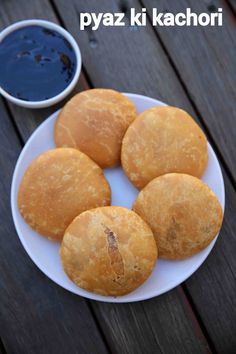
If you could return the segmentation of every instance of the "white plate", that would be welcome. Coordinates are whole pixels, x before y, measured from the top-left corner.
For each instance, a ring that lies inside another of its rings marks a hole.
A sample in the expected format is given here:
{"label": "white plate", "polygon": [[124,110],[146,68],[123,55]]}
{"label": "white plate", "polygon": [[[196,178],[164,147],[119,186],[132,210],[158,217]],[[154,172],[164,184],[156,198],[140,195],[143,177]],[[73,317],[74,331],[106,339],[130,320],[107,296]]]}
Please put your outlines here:
{"label": "white plate", "polygon": [[[179,261],[170,261],[158,260],[157,264],[152,274],[144,284],[133,292],[127,295],[119,297],[106,297],[94,294],[77,287],[66,275],[63,271],[59,256],[59,243],[52,242],[33,231],[25,222],[18,211],[17,202],[18,187],[25,171],[33,159],[45,151],[54,148],[53,133],[54,125],[58,112],[55,112],[37,128],[28,141],[21,153],[16,165],[13,177],[11,192],[11,205],[13,218],[18,235],[27,253],[42,272],[59,285],[68,290],[76,294],[92,299],[110,302],[130,302],[142,300],[154,297],[164,293],[178,285],[189,277],[192,273],[196,271],[206,258],[215,244],[216,237],[207,248],[194,256],[185,260]],[[112,204],[130,208],[138,192],[130,183],[120,167],[105,170],[105,174],[111,186],[112,192]],[[224,210],[225,199],[224,184],[221,169],[215,154],[208,142],[209,164],[202,179],[203,179],[216,194]],[[138,111],[141,112],[153,106],[162,106],[166,104],[154,99],[139,95],[133,94],[125,94],[132,100],[136,106]]]}

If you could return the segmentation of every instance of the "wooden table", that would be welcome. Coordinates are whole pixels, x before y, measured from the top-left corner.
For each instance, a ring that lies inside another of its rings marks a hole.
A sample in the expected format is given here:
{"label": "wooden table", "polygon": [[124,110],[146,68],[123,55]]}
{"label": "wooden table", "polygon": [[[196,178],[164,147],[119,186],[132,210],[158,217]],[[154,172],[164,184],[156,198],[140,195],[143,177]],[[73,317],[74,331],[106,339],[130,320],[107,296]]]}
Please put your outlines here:
{"label": "wooden table", "polygon": [[[10,209],[10,185],[15,164],[23,145],[33,131],[56,107],[36,111],[20,108],[0,99],[0,211],[1,219],[0,228],[1,310],[0,329],[1,341],[0,352],[21,354],[50,353],[100,353],[187,353],[236,353],[236,182],[236,1],[210,0],[148,0],[144,1],[132,0],[2,0],[0,4],[0,29],[16,21],[29,18],[42,18],[57,22],[66,27],[80,44],[83,60],[83,71],[75,92],[91,87],[108,87],[122,91],[138,93],[154,97],[187,110],[202,126],[217,154],[223,168],[226,191],[226,207],[223,227],[219,238],[211,254],[199,270],[183,284],[162,296],[147,301],[130,304],[112,304],[90,301],[65,291],[41,273],[26,254],[15,232]],[[149,22],[145,28],[106,28],[102,26],[95,33],[89,27],[84,31],[79,31],[79,12],[129,12],[131,7],[139,8],[146,7],[149,13],[154,6],[160,11],[180,12],[189,7],[196,12],[213,12],[219,7],[223,7],[224,27],[174,27],[152,27]]]}

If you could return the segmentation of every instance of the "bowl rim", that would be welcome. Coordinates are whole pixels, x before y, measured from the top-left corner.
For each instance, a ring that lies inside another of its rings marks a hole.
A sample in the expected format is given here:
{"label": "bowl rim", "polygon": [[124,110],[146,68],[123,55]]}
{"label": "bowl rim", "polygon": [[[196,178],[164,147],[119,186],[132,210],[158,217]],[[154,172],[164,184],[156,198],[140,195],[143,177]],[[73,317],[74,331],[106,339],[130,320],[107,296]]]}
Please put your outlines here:
{"label": "bowl rim", "polygon": [[73,49],[76,56],[76,60],[77,64],[75,73],[73,78],[69,85],[62,91],[58,94],[46,100],[34,101],[25,101],[17,98],[11,95],[7,92],[0,86],[0,93],[7,99],[13,103],[19,106],[30,108],[41,108],[48,107],[62,100],[72,91],[76,84],[78,80],[81,71],[82,61],[81,52],[79,47],[73,36],[69,32],[59,25],[50,21],[38,19],[31,19],[29,20],[24,20],[16,22],[10,25],[4,29],[0,32],[0,42],[11,33],[21,28],[32,26],[41,26],[49,29],[54,30],[66,38],[71,45]]}

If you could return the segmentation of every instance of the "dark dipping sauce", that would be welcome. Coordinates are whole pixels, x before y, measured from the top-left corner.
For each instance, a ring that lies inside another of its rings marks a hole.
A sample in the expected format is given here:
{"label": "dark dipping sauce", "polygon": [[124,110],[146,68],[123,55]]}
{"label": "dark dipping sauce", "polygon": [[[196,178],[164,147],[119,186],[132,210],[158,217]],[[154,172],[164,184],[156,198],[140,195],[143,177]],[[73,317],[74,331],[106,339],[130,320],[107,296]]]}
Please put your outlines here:
{"label": "dark dipping sauce", "polygon": [[41,26],[27,26],[11,33],[4,38],[0,44],[0,86],[11,95],[19,99],[27,101],[40,101],[49,99],[59,94],[69,85],[73,78],[76,70],[76,55],[70,43],[59,33]]}

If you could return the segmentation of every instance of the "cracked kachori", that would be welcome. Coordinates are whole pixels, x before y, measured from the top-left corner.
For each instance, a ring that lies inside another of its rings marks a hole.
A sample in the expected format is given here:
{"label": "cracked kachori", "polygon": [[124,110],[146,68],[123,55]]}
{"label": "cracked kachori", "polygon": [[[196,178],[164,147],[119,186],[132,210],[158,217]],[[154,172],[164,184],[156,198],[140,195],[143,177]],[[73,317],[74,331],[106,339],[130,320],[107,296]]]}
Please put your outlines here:
{"label": "cracked kachori", "polygon": [[20,185],[18,195],[18,205],[20,213],[32,229],[49,238],[55,240],[61,240],[66,229],[75,217],[82,212],[88,209],[103,206],[110,205],[111,194],[109,184],[104,176],[101,168],[85,154],[75,149],[69,148],[59,148],[45,152],[33,161],[26,171]]}
{"label": "cracked kachori", "polygon": [[85,153],[97,163],[101,168],[112,167],[118,164],[120,160],[121,143],[124,135],[128,127],[136,117],[136,109],[133,103],[124,95],[116,91],[109,89],[91,89],[80,93],[74,96],[64,107],[59,114],[55,125],[54,136],[55,143],[57,147],[69,147],[76,148]]}
{"label": "cracked kachori", "polygon": [[164,107],[155,107],[147,110],[140,114],[128,128],[122,142],[121,160],[124,171],[129,179],[138,189],[142,189],[146,184],[156,177],[164,174],[173,172],[190,174],[197,177],[201,177],[207,165],[208,160],[207,141],[205,135],[189,114],[181,109],[174,107],[166,106]]}
{"label": "cracked kachori", "polygon": [[167,259],[182,259],[193,255],[207,247],[212,240],[216,237],[221,227],[223,216],[222,208],[217,198],[211,189],[198,178],[185,174],[178,174],[174,173],[164,175],[156,178],[149,183],[139,194],[133,205],[133,210],[145,220],[152,230],[157,241],[159,257]]}
{"label": "cracked kachori", "polygon": [[141,285],[150,275],[155,265],[157,258],[157,246],[152,232],[149,226],[134,212],[128,209],[114,206],[103,207],[85,211],[75,218],[66,231],[61,245],[60,254],[64,270],[70,279],[78,286],[92,292],[103,295],[117,296],[129,293]]}

